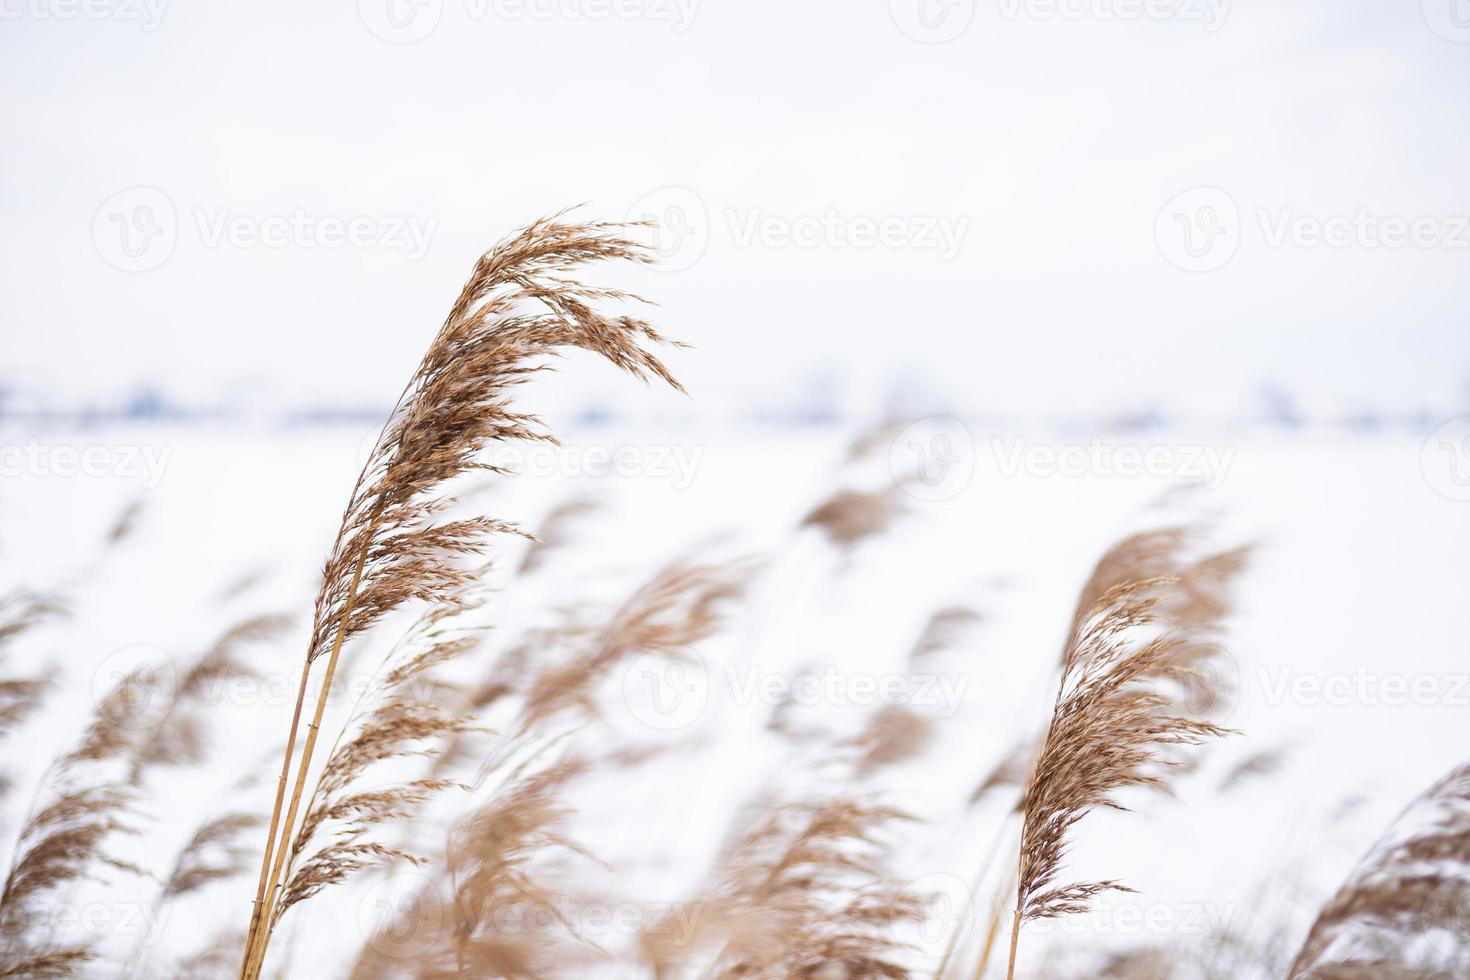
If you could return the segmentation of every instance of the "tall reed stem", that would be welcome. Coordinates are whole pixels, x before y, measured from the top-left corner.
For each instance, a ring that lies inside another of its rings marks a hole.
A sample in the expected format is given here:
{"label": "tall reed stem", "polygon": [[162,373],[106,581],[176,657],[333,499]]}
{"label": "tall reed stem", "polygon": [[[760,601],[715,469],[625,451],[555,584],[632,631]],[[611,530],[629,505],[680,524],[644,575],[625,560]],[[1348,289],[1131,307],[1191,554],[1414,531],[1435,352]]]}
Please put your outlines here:
{"label": "tall reed stem", "polygon": [[[961,933],[967,932],[964,927],[966,919],[976,904],[975,899],[981,889],[989,870],[1001,847],[1009,838],[1009,826],[1007,822],[993,838],[984,860],[973,878],[960,919],[959,923],[951,933],[946,945],[941,961],[932,980],[943,980],[946,971],[962,939],[968,938]],[[993,910],[998,905],[1004,903],[1005,899],[1002,894],[992,905]],[[1002,892],[1006,889],[1002,883]]]}
{"label": "tall reed stem", "polygon": [[[274,859],[262,906],[258,906],[251,935],[247,937],[245,962],[242,968],[241,980],[256,980],[261,969],[272,929],[272,917],[281,886],[280,877],[329,693],[356,599],[371,540],[371,527],[375,526],[384,504],[383,498],[379,496],[370,519],[364,546],[358,557],[339,621],[311,723],[308,732],[284,825],[280,829],[277,847],[274,835],[267,851],[267,858],[274,849]],[[306,678],[310,665],[309,657],[292,724],[292,743],[303,702]],[[274,828],[279,814],[282,794],[279,789],[271,821]],[[287,756],[288,767],[292,749],[288,745]]]}
{"label": "tall reed stem", "polygon": [[1015,883],[1011,877],[1007,877],[993,901],[985,940],[972,980],[982,980],[986,972],[990,957],[994,949],[1009,892],[1014,891]]}
{"label": "tall reed stem", "polygon": [[1019,934],[1021,923],[1021,913],[1018,907],[1013,918],[1013,925],[1011,933],[1008,965],[1007,980],[1014,980]]}
{"label": "tall reed stem", "polygon": [[308,659],[303,666],[297,697],[290,725],[285,753],[272,810],[266,845],[262,860],[257,892],[241,964],[240,977],[244,980],[263,910],[281,811],[288,779],[311,666]]}

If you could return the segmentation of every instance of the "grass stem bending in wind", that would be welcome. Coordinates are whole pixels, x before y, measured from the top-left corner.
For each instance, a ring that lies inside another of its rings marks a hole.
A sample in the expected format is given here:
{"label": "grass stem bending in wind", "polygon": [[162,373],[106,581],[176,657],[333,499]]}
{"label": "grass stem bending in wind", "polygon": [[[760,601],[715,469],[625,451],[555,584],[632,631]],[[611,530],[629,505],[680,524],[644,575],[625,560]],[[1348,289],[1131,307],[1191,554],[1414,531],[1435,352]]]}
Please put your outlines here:
{"label": "grass stem bending in wind", "polygon": [[[484,448],[507,439],[556,443],[538,416],[516,412],[510,397],[516,387],[549,367],[545,360],[570,347],[590,351],[640,379],[657,378],[680,389],[663,364],[643,346],[665,341],[647,321],[602,307],[639,297],[617,290],[585,285],[570,274],[599,260],[651,261],[651,249],[627,237],[633,226],[617,223],[575,223],[556,215],[534,223],[483,254],[394,409],[353,489],[324,571],[271,818],[240,976],[252,980],[262,968],[282,890],[281,878],[328,695],[344,644],[410,601],[454,610],[472,576],[457,560],[481,552],[492,534],[520,532],[514,525],[488,517],[439,519],[454,502],[446,484],[471,470],[507,471],[482,459]],[[325,656],[325,669],[288,801],[286,795],[310,675],[316,662]]]}

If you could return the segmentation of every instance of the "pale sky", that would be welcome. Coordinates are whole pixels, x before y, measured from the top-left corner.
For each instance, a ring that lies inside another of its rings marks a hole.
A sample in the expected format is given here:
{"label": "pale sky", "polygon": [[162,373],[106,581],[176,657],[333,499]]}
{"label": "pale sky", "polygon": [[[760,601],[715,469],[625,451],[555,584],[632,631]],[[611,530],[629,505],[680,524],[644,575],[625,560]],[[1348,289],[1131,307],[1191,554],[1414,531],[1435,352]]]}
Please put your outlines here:
{"label": "pale sky", "polygon": [[[1352,0],[938,0],[890,0],[380,0],[230,4],[107,0],[0,0],[1,380],[86,397],[154,381],[191,399],[232,392],[331,402],[390,399],[410,371],[480,249],[536,215],[587,200],[589,217],[660,214],[681,234],[666,272],[619,276],[663,303],[657,321],[698,348],[672,357],[700,412],[719,414],[790,397],[821,372],[859,412],[897,371],[979,410],[1066,413],[1160,405],[1203,415],[1239,412],[1270,382],[1328,410],[1462,410],[1470,399],[1470,214],[1469,11],[1462,0],[1391,4]],[[573,371],[573,382],[610,399],[648,397],[604,371]]]}

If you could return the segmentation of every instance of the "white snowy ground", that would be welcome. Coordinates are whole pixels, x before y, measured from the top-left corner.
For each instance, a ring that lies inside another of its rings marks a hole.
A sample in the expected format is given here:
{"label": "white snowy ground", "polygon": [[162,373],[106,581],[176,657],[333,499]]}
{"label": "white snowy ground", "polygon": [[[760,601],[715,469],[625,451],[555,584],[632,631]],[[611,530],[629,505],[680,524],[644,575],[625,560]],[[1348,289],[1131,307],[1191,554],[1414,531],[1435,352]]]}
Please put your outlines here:
{"label": "white snowy ground", "polygon": [[[536,525],[551,505],[580,493],[600,504],[537,580],[509,585],[489,610],[504,642],[554,604],[614,603],[670,558],[757,555],[766,561],[745,609],[693,665],[692,697],[663,716],[620,694],[638,679],[610,679],[609,726],[677,749],[579,792],[572,834],[608,866],[585,865],[581,887],[623,900],[569,911],[614,959],[586,975],[641,976],[618,958],[652,917],[697,886],[742,804],[799,773],[804,754],[767,727],[771,704],[742,694],[749,682],[828,668],[829,684],[794,719],[844,736],[858,730],[875,707],[843,682],[904,678],[908,655],[929,614],[945,605],[972,605],[983,617],[955,648],[936,657],[933,684],[907,693],[939,726],[929,751],[874,782],[921,821],[894,830],[896,875],[948,896],[935,916],[962,918],[963,895],[1004,823],[1004,798],[966,808],[966,796],[1022,735],[1043,725],[1054,694],[1054,661],[1078,589],[1101,552],[1130,530],[1199,514],[1213,515],[1218,545],[1260,544],[1239,588],[1227,663],[1238,684],[1227,722],[1243,733],[1217,748],[1172,797],[1138,797],[1134,814],[1089,816],[1072,859],[1079,878],[1123,877],[1138,893],[1102,900],[1098,914],[1027,931],[1022,967],[1039,965],[1043,947],[1087,952],[1171,941],[1200,946],[1217,927],[1247,932],[1288,922],[1296,942],[1319,904],[1408,800],[1470,755],[1469,502],[1456,500],[1455,469],[1423,435],[1211,430],[1110,437],[1100,451],[1075,431],[998,432],[931,423],[882,444],[865,464],[843,465],[850,431],[666,431],[558,426],[571,451],[524,460],[537,473],[477,482],[471,499],[489,513]],[[19,652],[23,663],[55,662],[61,681],[39,718],[4,745],[4,768],[17,778],[0,823],[7,850],[37,777],[83,726],[94,697],[139,655],[166,657],[181,668],[240,617],[279,610],[297,615],[294,633],[265,651],[267,682],[218,706],[214,761],[171,777],[128,854],[160,866],[199,822],[243,801],[266,809],[268,781],[232,797],[229,788],[270,765],[283,732],[316,576],[370,433],[347,426],[305,430],[168,427],[4,434],[6,471],[0,486],[0,582],[62,592],[73,611]],[[213,886],[183,915],[149,923],[143,884],[115,874],[108,883],[73,891],[56,913],[58,935],[92,934],[150,974],[247,916],[251,882]],[[293,910],[292,976],[335,976],[405,885],[370,875],[357,886],[330,891]],[[844,555],[799,519],[836,488],[881,486],[896,469],[911,492],[891,530]],[[1268,749],[1286,751],[1280,770],[1222,794],[1218,782],[1236,763]],[[1156,447],[1155,475],[1116,475],[1118,445]],[[1049,472],[1045,450],[1094,452],[1080,476]],[[132,501],[142,502],[133,533],[113,550],[102,547],[108,528]],[[623,448],[623,472],[602,476],[598,447]],[[934,964],[941,939],[920,935],[915,965]],[[1166,492],[1199,477],[1218,485],[1185,496]],[[1222,472],[1204,470],[1193,446],[1216,452]],[[1015,449],[1043,450],[1015,467]],[[68,472],[89,459],[93,475]]]}

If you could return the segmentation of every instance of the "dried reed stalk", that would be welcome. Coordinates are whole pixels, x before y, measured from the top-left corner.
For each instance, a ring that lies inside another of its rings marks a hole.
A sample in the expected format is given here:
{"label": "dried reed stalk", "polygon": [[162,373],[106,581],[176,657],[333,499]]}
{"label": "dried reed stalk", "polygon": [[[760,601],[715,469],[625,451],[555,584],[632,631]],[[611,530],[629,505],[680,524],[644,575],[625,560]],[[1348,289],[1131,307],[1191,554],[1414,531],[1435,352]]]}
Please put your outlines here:
{"label": "dried reed stalk", "polygon": [[1268,776],[1276,772],[1285,764],[1288,754],[1287,748],[1283,747],[1263,750],[1252,754],[1235,765],[1222,777],[1218,788],[1220,792],[1228,792],[1237,788],[1243,783]]}
{"label": "dried reed stalk", "polygon": [[139,519],[145,508],[143,498],[135,498],[127,504],[119,514],[106,536],[106,543],[109,548],[116,547],[133,534]]}
{"label": "dried reed stalk", "polygon": [[211,938],[199,952],[180,961],[174,969],[173,976],[193,980],[208,980],[233,976],[236,971],[238,956],[236,951],[243,946],[245,940],[244,933],[227,931]]}
{"label": "dried reed stalk", "polygon": [[875,767],[895,763],[920,751],[929,727],[913,715],[879,712],[859,736],[827,744],[812,760],[798,799],[774,791],[757,799],[716,862],[710,880],[697,897],[651,924],[642,937],[643,954],[658,978],[696,974],[704,980],[774,980],[787,977],[907,978],[910,972],[898,962],[904,947],[895,930],[923,919],[926,898],[895,884],[889,872],[886,832],[895,823],[915,819],[872,795],[845,790],[813,790],[810,783],[835,778],[847,783],[859,781]]}
{"label": "dried reed stalk", "polygon": [[543,723],[559,712],[575,708],[591,713],[596,682],[607,676],[614,667],[640,654],[656,654],[676,661],[685,657],[691,648],[714,633],[721,623],[724,608],[742,595],[754,568],[751,562],[700,563],[678,558],[659,570],[618,608],[605,626],[588,636],[585,648],[563,663],[554,664],[537,674],[526,692],[518,730],[523,732]]}
{"label": "dried reed stalk", "polygon": [[1015,868],[1002,879],[1000,890],[994,897],[982,947],[973,976],[977,980],[984,976],[1001,930],[1010,893],[1015,886]]}
{"label": "dried reed stalk", "polygon": [[262,824],[265,818],[254,814],[230,813],[212,819],[201,825],[177,856],[173,867],[164,882],[162,897],[166,901],[197,891],[207,884],[243,873],[248,868],[248,860],[253,852],[238,841],[242,834]]}
{"label": "dried reed stalk", "polygon": [[1167,580],[1169,587],[1161,593],[1156,614],[1161,623],[1202,639],[1216,635],[1230,607],[1229,590],[1235,578],[1244,570],[1252,549],[1248,546],[1208,555],[1196,561],[1189,557],[1190,544],[1205,533],[1201,527],[1173,526],[1136,532],[1121,541],[1101,557],[1081,590],[1061,656],[1064,661],[1077,635],[1103,596],[1123,585],[1154,580]]}
{"label": "dried reed stalk", "polygon": [[909,760],[922,753],[931,742],[934,734],[932,721],[899,704],[891,704],[875,712],[862,732],[846,743],[859,753],[854,763],[855,775],[863,778],[878,769]]}
{"label": "dried reed stalk", "polygon": [[[45,913],[51,893],[89,875],[96,864],[108,864],[128,872],[140,870],[107,854],[106,845],[115,834],[134,832],[127,819],[133,796],[125,787],[91,784],[77,778],[83,758],[74,750],[48,767],[37,793],[47,788],[54,779],[61,784],[53,801],[31,814],[19,831],[0,894],[0,977],[72,977],[95,957],[86,945],[57,945],[35,928],[37,917]],[[60,610],[56,602],[18,591],[0,598],[0,657],[9,645]],[[17,677],[0,680],[0,737],[22,722],[40,704],[50,679]],[[109,700],[98,706],[99,719]],[[101,752],[95,758],[108,759],[109,753]]]}
{"label": "dried reed stalk", "polygon": [[1313,980],[1462,980],[1464,972],[1453,973],[1440,971],[1406,968],[1391,961],[1379,960],[1363,960],[1329,966],[1305,975]]}
{"label": "dried reed stalk", "polygon": [[161,719],[154,725],[140,729],[135,752],[131,780],[136,784],[148,767],[196,764],[205,760],[208,746],[206,727],[209,705],[217,699],[217,691],[234,679],[255,676],[255,662],[241,655],[246,648],[278,639],[290,625],[289,617],[278,614],[263,614],[242,620],[219,637],[209,649],[182,674],[173,690],[168,692],[169,702]]}
{"label": "dried reed stalk", "polygon": [[565,546],[572,538],[571,530],[579,519],[597,509],[596,502],[584,497],[573,497],[557,504],[547,513],[522,558],[518,573],[524,575],[538,569],[546,560],[550,553]]}
{"label": "dried reed stalk", "polygon": [[[566,348],[583,348],[641,379],[656,377],[678,389],[677,381],[642,344],[664,340],[645,320],[599,310],[600,304],[638,298],[620,291],[583,285],[568,275],[598,260],[651,261],[650,249],[624,236],[629,226],[609,223],[565,223],[557,215],[530,225],[482,256],[398,403],[356,483],[324,571],[271,819],[241,972],[242,980],[260,974],[280,894],[282,873],[328,694],[343,645],[410,600],[452,608],[469,576],[455,560],[482,550],[489,535],[518,529],[488,517],[435,522],[447,505],[445,484],[474,469],[503,470],[479,459],[484,447],[501,440],[556,441],[537,417],[514,411],[509,397],[514,388],[548,366],[544,359]],[[325,655],[326,663],[314,717],[310,722],[289,804],[285,796],[312,663]]]}
{"label": "dried reed stalk", "polygon": [[32,814],[20,831],[0,895],[0,976],[70,976],[94,958],[91,949],[81,945],[59,946],[41,937],[32,920],[52,903],[46,900],[54,891],[89,876],[97,864],[143,876],[148,872],[107,852],[107,845],[115,836],[138,832],[127,818],[133,814],[137,791],[132,786],[95,779],[99,767],[127,761],[131,743],[117,736],[116,727],[126,724],[135,703],[126,699],[136,678],[129,674],[99,703],[81,743],[52,764],[43,778],[42,787],[57,784],[55,799]]}
{"label": "dried reed stalk", "polygon": [[910,661],[917,661],[955,646],[970,628],[981,620],[980,614],[974,610],[963,606],[950,606],[938,610],[930,616],[920,637],[910,654]]}
{"label": "dried reed stalk", "polygon": [[[409,907],[409,914],[387,925],[384,936],[420,934],[451,921],[454,929],[438,935],[419,958],[418,977],[450,976],[467,969],[475,975],[537,976],[553,937],[512,936],[496,928],[495,913],[519,908],[558,919],[572,938],[590,945],[561,914],[551,887],[541,881],[540,866],[552,853],[586,854],[559,829],[571,809],[560,797],[567,784],[594,767],[586,753],[542,761],[563,739],[553,734],[570,716],[582,721],[598,716],[598,688],[620,665],[643,653],[680,660],[722,625],[726,605],[742,595],[754,566],[748,561],[701,564],[678,559],[661,568],[613,610],[605,625],[591,626],[564,610],[565,621],[550,629],[535,629],[503,655],[492,675],[494,698],[517,696],[521,703],[502,743],[481,768],[477,783],[508,767],[490,795],[452,828],[438,873],[448,890],[424,889]],[[400,974],[375,947],[375,939],[359,955],[352,977],[374,977]],[[637,764],[647,753],[611,751],[600,761],[614,765]],[[460,752],[450,747],[436,762],[435,774],[443,772]],[[516,675],[539,663],[529,682]],[[485,697],[482,690],[471,699],[471,710]]]}
{"label": "dried reed stalk", "polygon": [[[241,838],[247,833],[264,823],[263,815],[227,813],[205,821],[179,851],[152,901],[152,916],[148,921],[158,921],[159,910],[168,904],[194,894],[211,884],[244,874],[252,866],[255,849]],[[192,978],[230,975],[235,964],[237,943],[229,942],[224,944],[214,943],[206,947],[210,962],[207,966],[197,958],[189,963],[176,966],[172,975]],[[152,971],[145,968],[151,937],[141,930],[121,975],[131,977],[150,975]]]}
{"label": "dried reed stalk", "polygon": [[[4,664],[7,648],[19,638],[60,612],[57,601],[24,592],[13,592],[0,596],[0,665]],[[50,679],[43,676],[0,676],[0,738],[22,723],[39,705],[50,683]]]}
{"label": "dried reed stalk", "polygon": [[[411,756],[438,757],[456,736],[479,728],[468,715],[447,710],[439,703],[453,688],[427,679],[430,672],[475,649],[485,630],[457,628],[437,609],[424,616],[387,657],[371,690],[361,699],[343,728],[315,784],[286,866],[285,885],[272,926],[295,904],[376,864],[395,860],[422,866],[428,860],[408,850],[372,839],[372,832],[386,823],[412,818],[436,793],[460,785],[452,780],[431,777],[409,780],[385,787],[359,788],[362,777],[380,763]],[[308,849],[327,827],[335,828],[330,841],[309,854]],[[463,599],[465,607],[481,602],[479,597]]]}
{"label": "dried reed stalk", "polygon": [[1086,910],[1094,896],[1112,890],[1130,890],[1114,880],[1056,884],[1075,823],[1096,807],[1123,809],[1116,793],[1130,787],[1167,790],[1169,769],[1180,761],[1176,750],[1228,733],[1208,721],[1187,716],[1190,699],[1219,692],[1208,667],[1219,649],[1210,641],[1229,607],[1225,588],[1244,563],[1245,551],[1228,552],[1188,566],[1179,555],[1188,535],[1180,529],[1134,535],[1107,554],[1084,587],[1062,659],[1059,692],[1049,728],[1022,801],[1024,821],[1019,854],[1017,895],[1011,930],[1008,976],[1013,978],[1022,923]]}
{"label": "dried reed stalk", "polygon": [[822,530],[833,543],[845,549],[850,549],[860,542],[884,531],[903,510],[901,486],[895,484],[875,491],[840,490],[807,514],[801,522],[801,527],[814,527]]}
{"label": "dried reed stalk", "polygon": [[[527,965],[538,961],[541,951],[526,937],[507,936],[494,928],[493,916],[515,909],[531,909],[553,917],[573,936],[579,936],[575,925],[564,917],[555,893],[532,871],[533,863],[547,859],[549,849],[591,857],[560,830],[571,809],[560,797],[566,783],[585,772],[585,764],[573,757],[536,770],[513,773],[505,789],[457,824],[448,857],[449,878],[454,882],[451,942],[440,949],[439,969],[447,972],[452,964],[461,976],[468,969],[478,976],[487,967],[502,965],[507,954]],[[536,975],[523,967],[522,975]],[[543,944],[551,937],[540,937]]]}
{"label": "dried reed stalk", "polygon": [[[566,934],[585,946],[593,945],[561,915],[554,890],[543,882],[545,861],[555,854],[586,854],[559,829],[571,806],[561,799],[567,784],[593,768],[639,763],[648,752],[608,751],[595,766],[587,753],[544,760],[564,739],[554,734],[572,716],[584,721],[598,716],[598,689],[611,672],[637,654],[656,654],[678,661],[722,624],[726,604],[741,595],[754,567],[747,561],[701,564],[678,559],[660,569],[614,609],[604,625],[591,626],[566,607],[558,626],[533,630],[502,655],[491,678],[492,699],[516,697],[520,703],[502,743],[481,768],[477,783],[499,774],[491,794],[451,828],[437,874],[448,889],[420,889],[406,914],[391,923],[362,949],[351,977],[404,976],[375,946],[407,933],[432,937],[415,959],[417,978],[449,976],[542,976],[555,937],[510,935],[497,927],[498,917],[516,909],[560,921]],[[452,747],[438,758],[434,773],[445,772],[462,752]],[[483,690],[472,695],[469,711],[486,698]],[[441,923],[453,923],[453,929],[441,932]]]}
{"label": "dried reed stalk", "polygon": [[85,877],[95,863],[106,864],[125,871],[143,873],[137,868],[106,854],[106,843],[114,834],[135,832],[125,819],[132,805],[132,795],[117,787],[89,786],[65,791],[28,820],[17,843],[16,852],[0,895],[0,976],[70,976],[70,971],[92,959],[92,951],[80,946],[56,947],[37,940],[34,918],[46,909],[45,896],[58,888]]}
{"label": "dried reed stalk", "polygon": [[1436,977],[1465,976],[1470,967],[1470,797],[1470,764],[1458,768],[1417,798],[1319,914],[1288,974],[1295,980],[1339,980],[1349,977]]}
{"label": "dried reed stalk", "polygon": [[788,803],[769,802],[759,809],[756,821],[725,850],[710,888],[697,900],[647,929],[643,945],[657,976],[672,976],[702,965],[701,976],[721,980],[776,980],[791,977],[907,978],[908,972],[892,959],[900,947],[891,932],[897,924],[922,918],[922,901],[891,883],[884,868],[886,849],[879,840],[883,828],[894,821],[912,819],[900,811],[868,801],[839,796]]}
{"label": "dried reed stalk", "polygon": [[[968,799],[969,804],[976,804],[994,790],[1010,787],[1025,787],[1034,769],[1039,750],[1039,739],[1032,736],[1020,739],[1005,757],[1000,760],[986,777],[972,792]],[[1021,806],[1018,799],[1017,810]]]}
{"label": "dried reed stalk", "polygon": [[[452,826],[435,885],[423,888],[363,946],[349,975],[353,978],[480,976],[533,977],[544,975],[544,958],[553,937],[509,934],[497,926],[513,910],[529,910],[560,923],[573,938],[579,938],[575,925],[564,918],[555,891],[541,882],[544,867],[558,854],[587,855],[563,833],[562,824],[572,809],[561,797],[566,784],[588,771],[587,763],[575,757],[542,764],[534,758],[513,769],[488,799],[473,808]],[[409,936],[412,950],[399,948]]]}
{"label": "dried reed stalk", "polygon": [[[243,874],[251,866],[255,848],[242,839],[246,833],[263,823],[263,817],[251,814],[231,813],[204,822],[177,853],[173,864],[152,895],[148,922],[162,922],[161,911],[167,905],[200,891],[210,884]],[[153,951],[154,936],[147,930],[139,930],[125,961],[117,964],[120,975],[131,977],[149,975],[148,961]],[[233,945],[226,955],[232,964],[236,957]],[[189,976],[203,976],[199,973],[184,973]]]}

